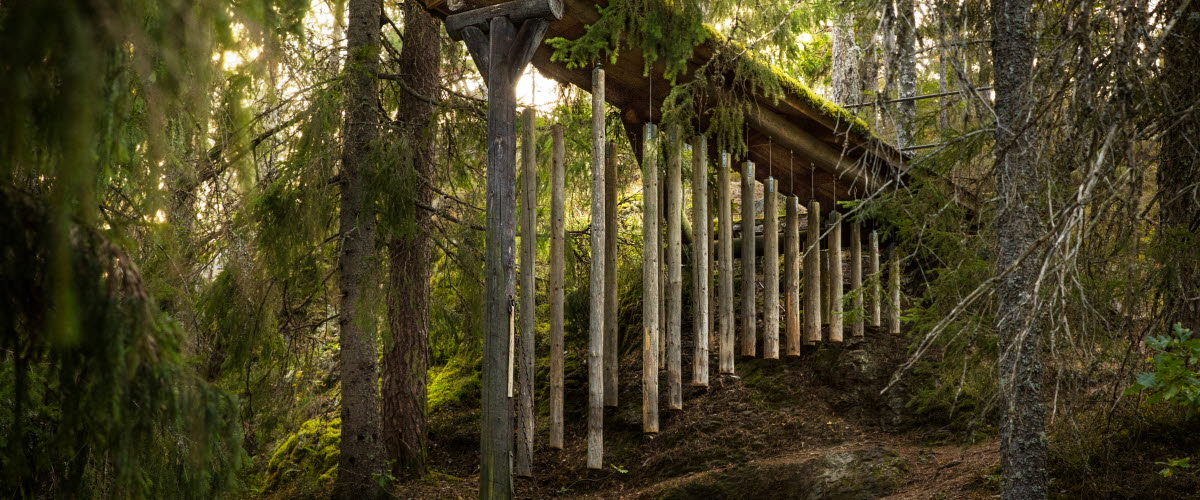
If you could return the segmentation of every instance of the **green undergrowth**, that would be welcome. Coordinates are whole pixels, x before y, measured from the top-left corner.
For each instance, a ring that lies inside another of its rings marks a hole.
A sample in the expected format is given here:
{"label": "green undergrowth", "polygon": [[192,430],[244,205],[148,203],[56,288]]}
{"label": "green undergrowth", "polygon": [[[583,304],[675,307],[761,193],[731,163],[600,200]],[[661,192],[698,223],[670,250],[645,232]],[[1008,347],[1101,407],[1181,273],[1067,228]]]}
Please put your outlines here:
{"label": "green undergrowth", "polygon": [[430,368],[428,372],[428,409],[432,412],[444,406],[458,403],[470,398],[478,397],[481,389],[481,381],[480,360],[464,360],[459,356],[452,359],[444,365]]}
{"label": "green undergrowth", "polygon": [[265,479],[262,485],[262,493],[276,493],[283,497],[315,495],[331,487],[337,475],[341,426],[340,417],[329,420],[317,418],[303,423],[297,432],[287,437],[273,452],[267,466]]}

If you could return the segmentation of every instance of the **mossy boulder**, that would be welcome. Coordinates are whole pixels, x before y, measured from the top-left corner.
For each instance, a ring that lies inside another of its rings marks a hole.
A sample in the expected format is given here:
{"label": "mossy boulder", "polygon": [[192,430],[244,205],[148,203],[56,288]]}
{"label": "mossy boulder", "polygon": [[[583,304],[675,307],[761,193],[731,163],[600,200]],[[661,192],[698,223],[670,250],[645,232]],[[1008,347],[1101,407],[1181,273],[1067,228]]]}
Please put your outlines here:
{"label": "mossy boulder", "polygon": [[304,422],[296,433],[290,435],[273,452],[267,466],[266,477],[263,486],[263,494],[285,489],[289,491],[289,495],[301,495],[305,492],[313,492],[330,487],[336,478],[339,454],[341,424],[340,419],[336,418],[331,420],[314,419]]}

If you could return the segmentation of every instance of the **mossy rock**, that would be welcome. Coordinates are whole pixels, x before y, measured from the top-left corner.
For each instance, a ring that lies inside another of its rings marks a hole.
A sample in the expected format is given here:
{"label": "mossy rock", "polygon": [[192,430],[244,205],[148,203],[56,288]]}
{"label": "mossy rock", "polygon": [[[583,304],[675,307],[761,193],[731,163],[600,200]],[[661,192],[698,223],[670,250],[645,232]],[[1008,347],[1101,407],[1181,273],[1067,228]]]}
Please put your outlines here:
{"label": "mossy rock", "polygon": [[275,492],[286,482],[290,494],[296,494],[331,487],[337,475],[337,468],[340,455],[340,439],[341,423],[339,418],[329,420],[314,419],[304,422],[297,432],[287,437],[274,451],[267,465],[266,476],[263,486],[263,493]]}

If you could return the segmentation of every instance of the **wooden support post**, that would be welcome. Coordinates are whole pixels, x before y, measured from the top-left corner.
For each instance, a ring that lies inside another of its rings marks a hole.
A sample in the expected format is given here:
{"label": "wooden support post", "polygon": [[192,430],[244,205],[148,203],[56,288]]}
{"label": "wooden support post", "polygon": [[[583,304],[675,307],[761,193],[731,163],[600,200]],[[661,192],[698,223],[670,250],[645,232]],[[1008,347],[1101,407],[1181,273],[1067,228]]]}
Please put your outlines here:
{"label": "wooden support post", "polygon": [[618,406],[618,333],[617,308],[618,304],[617,265],[617,166],[614,142],[606,141],[605,152],[606,175],[605,182],[605,230],[606,236],[604,257],[605,261],[605,305],[604,309],[605,323],[604,370],[604,398],[606,406],[614,407]]}
{"label": "wooden support post", "polygon": [[778,213],[777,200],[778,196],[776,182],[773,177],[768,177],[765,182],[764,197],[764,256],[763,263],[765,287],[764,292],[764,313],[763,358],[768,359],[779,359],[779,309],[780,302],[779,283]]}
{"label": "wooden support post", "polygon": [[872,293],[871,305],[872,303],[871,322],[872,326],[877,327],[881,326],[882,322],[881,306],[882,298],[881,287],[882,289],[882,275],[880,271],[880,257],[878,235],[877,231],[872,231],[870,238],[870,266]]}
{"label": "wooden support post", "polygon": [[800,253],[799,222],[799,199],[795,196],[788,196],[785,203],[785,263],[784,267],[785,279],[785,333],[786,337],[785,346],[786,354],[790,356],[800,356],[801,333],[799,288],[800,274],[799,257]]}
{"label": "wooden support post", "polygon": [[[515,138],[515,81],[541,42],[550,20],[561,19],[561,0],[518,0],[447,17],[447,28],[451,36],[465,40],[472,57],[488,86],[488,118],[487,149],[484,321],[484,346],[482,387],[480,498],[510,499],[512,492],[511,476],[513,437],[512,402],[506,386],[511,386],[509,364],[512,355],[511,334],[515,304],[515,284],[514,261],[516,197]],[[520,23],[520,31],[513,25],[514,21]]]}
{"label": "wooden support post", "polygon": [[898,335],[901,333],[900,326],[901,304],[900,273],[900,265],[897,253],[894,249],[891,257],[890,270],[889,289],[891,297],[891,306],[889,309],[889,332],[894,335]]}
{"label": "wooden support post", "polygon": [[604,111],[605,77],[604,70],[597,66],[592,73],[592,112],[591,169],[592,178],[591,189],[591,255],[589,324],[588,375],[589,386],[587,468],[592,469],[603,469],[603,415],[604,375],[603,371],[605,319],[604,314],[605,261],[603,257],[606,237],[603,219],[605,211],[605,150],[605,115]]}
{"label": "wooden support post", "polygon": [[734,374],[734,342],[735,318],[734,314],[733,225],[730,186],[730,155],[726,152],[721,152],[717,180],[718,202],[718,234],[719,310],[719,372],[723,374]]}
{"label": "wooden support post", "polygon": [[522,137],[521,152],[522,160],[521,183],[521,245],[519,274],[520,288],[520,333],[517,344],[518,360],[517,443],[515,465],[515,474],[520,477],[531,477],[534,434],[534,378],[536,310],[535,300],[536,290],[535,269],[537,196],[536,191],[535,126],[535,116],[533,108],[526,108],[522,115]]}
{"label": "wooden support post", "polygon": [[829,341],[834,342],[842,342],[844,333],[843,310],[843,263],[841,241],[842,218],[840,212],[834,211],[831,214],[831,227],[828,235],[829,283],[830,290],[829,305]]}
{"label": "wooden support post", "polygon": [[854,321],[852,325],[852,337],[865,337],[865,331],[864,290],[862,288],[862,260],[861,227],[860,222],[856,221],[851,224],[850,245],[850,252],[851,288],[853,296],[853,305],[855,312]]}
{"label": "wooden support post", "polygon": [[647,433],[657,433],[659,429],[658,406],[659,324],[660,317],[659,286],[659,268],[658,185],[657,160],[658,156],[656,131],[654,124],[646,124],[644,128],[642,165],[643,197],[643,333],[642,352],[643,430]]}
{"label": "wooden support post", "polygon": [[707,191],[708,179],[707,147],[705,136],[697,135],[693,140],[692,155],[693,165],[692,196],[694,289],[693,296],[694,348],[692,374],[692,386],[708,387],[709,317],[710,294],[709,289],[711,275],[709,266],[710,231],[711,219],[708,214],[708,195]]}
{"label": "wooden support post", "polygon": [[742,259],[743,281],[742,306],[742,324],[743,328],[740,353],[744,356],[756,356],[756,294],[755,223],[756,219],[755,208],[755,190],[754,163],[750,161],[743,162],[741,207],[742,223]]}
{"label": "wooden support post", "polygon": [[551,347],[550,370],[550,411],[549,442],[550,448],[562,450],[564,446],[563,435],[565,346],[564,339],[564,258],[565,236],[564,201],[565,173],[565,147],[563,125],[556,123],[552,128],[551,212],[550,249],[550,327]]}
{"label": "wooden support post", "polygon": [[820,230],[820,203],[812,199],[809,204],[807,214],[808,219],[806,247],[804,257],[805,333],[805,342],[811,344],[821,341],[821,259]]}
{"label": "wooden support post", "polygon": [[676,125],[671,128],[668,156],[667,194],[668,198],[667,224],[668,310],[667,335],[667,358],[668,409],[677,410],[682,408],[681,337],[682,303],[682,287],[681,208],[682,202],[681,169],[682,157],[681,152],[680,127]]}

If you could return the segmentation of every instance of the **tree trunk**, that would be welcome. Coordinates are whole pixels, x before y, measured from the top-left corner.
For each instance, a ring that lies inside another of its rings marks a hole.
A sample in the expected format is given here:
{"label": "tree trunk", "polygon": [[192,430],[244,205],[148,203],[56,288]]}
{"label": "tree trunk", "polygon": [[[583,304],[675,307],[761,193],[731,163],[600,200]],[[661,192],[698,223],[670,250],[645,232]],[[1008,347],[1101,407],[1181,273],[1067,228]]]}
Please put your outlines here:
{"label": "tree trunk", "polygon": [[341,384],[342,437],[335,497],[352,499],[374,498],[379,490],[372,476],[381,470],[380,409],[375,326],[367,298],[371,287],[370,270],[375,241],[374,213],[365,204],[367,184],[375,169],[372,149],[378,138],[378,87],[375,75],[378,65],[380,0],[350,0],[347,49],[349,56],[345,73],[345,108],[344,137],[340,177],[341,191],[339,222],[342,238],[339,262],[339,285],[341,297],[338,322],[340,327],[338,368]]}
{"label": "tree trunk", "polygon": [[[899,98],[910,98],[916,96],[917,79],[915,55],[915,31],[916,25],[914,9],[914,0],[896,0],[895,41],[897,55],[896,59],[899,93]],[[916,112],[916,100],[909,100],[898,104],[898,117],[896,125],[898,134],[897,147],[902,148],[914,145],[914,131]]]}
{"label": "tree trunk", "polygon": [[1033,69],[1033,47],[1027,26],[1032,4],[1028,0],[997,0],[992,3],[992,48],[995,79],[996,147],[994,173],[999,203],[994,233],[997,237],[997,271],[1016,266],[997,286],[999,347],[1000,351],[999,368],[1001,407],[1000,442],[1003,479],[1002,497],[1006,499],[1046,498],[1046,446],[1044,434],[1043,368],[1038,314],[1032,293],[1041,259],[1035,254],[1018,261],[1035,241],[1041,230],[1038,214],[1038,173],[1035,167],[1033,131],[1028,122],[1033,105],[1030,80]]}
{"label": "tree trunk", "polygon": [[[1192,0],[1188,4],[1164,46],[1165,57],[1163,70],[1165,109],[1172,113],[1166,118],[1172,124],[1163,134],[1157,182],[1162,195],[1160,243],[1169,257],[1164,263],[1164,280],[1165,314],[1169,323],[1179,323],[1194,331],[1200,331],[1200,295],[1195,291],[1200,279],[1200,252],[1195,251],[1200,244],[1197,235],[1200,231],[1200,152],[1195,140],[1200,134],[1200,113],[1194,106],[1200,99],[1200,90],[1195,81],[1194,59],[1200,51],[1200,1]],[[1170,6],[1172,12],[1179,10],[1185,0],[1174,0]]]}
{"label": "tree trunk", "polygon": [[[430,183],[434,169],[434,142],[436,138],[435,106],[407,92],[399,95],[398,140],[409,145],[410,154],[402,160],[401,174],[410,180],[413,187],[411,204],[403,200],[411,217],[411,226],[402,222],[387,244],[389,254],[388,317],[391,342],[386,345],[383,355],[383,438],[395,478],[403,479],[419,478],[426,473],[426,388],[428,364],[428,318],[429,274],[432,264],[430,244],[431,213],[417,208],[417,204],[429,206],[432,194]],[[398,75],[406,87],[423,96],[437,95],[439,81],[440,55],[438,22],[420,6],[407,2],[402,4],[405,29],[405,41],[398,58]]]}
{"label": "tree trunk", "polygon": [[862,87],[863,81],[860,72],[862,62],[861,52],[855,41],[854,26],[854,16],[850,13],[844,13],[833,26],[832,41],[832,69],[831,73],[833,101],[839,105],[858,104],[862,98]]}

